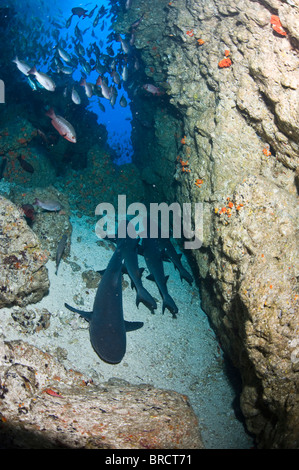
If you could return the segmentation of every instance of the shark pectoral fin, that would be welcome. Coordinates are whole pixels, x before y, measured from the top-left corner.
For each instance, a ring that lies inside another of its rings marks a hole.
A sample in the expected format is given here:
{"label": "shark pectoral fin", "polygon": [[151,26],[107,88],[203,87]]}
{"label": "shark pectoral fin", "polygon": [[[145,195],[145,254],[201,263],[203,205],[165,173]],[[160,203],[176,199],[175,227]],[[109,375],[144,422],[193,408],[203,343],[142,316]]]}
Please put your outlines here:
{"label": "shark pectoral fin", "polygon": [[155,281],[154,276],[151,274],[150,273],[147,277],[146,275],[146,279],[153,281]]}
{"label": "shark pectoral fin", "polygon": [[102,276],[103,276],[106,270],[107,269],[102,269],[104,270],[97,270],[96,272],[100,274]]}
{"label": "shark pectoral fin", "polygon": [[145,269],[146,268],[139,268],[139,276],[141,280],[141,278],[143,273]]}
{"label": "shark pectoral fin", "polygon": [[163,302],[162,311],[163,315],[166,308],[171,312],[174,317],[176,317],[176,313],[178,313],[178,309],[174,301],[170,295],[168,294],[163,297]]}
{"label": "shark pectoral fin", "polygon": [[125,328],[127,332],[133,331],[141,328],[144,324],[143,322],[131,322],[125,321]]}
{"label": "shark pectoral fin", "polygon": [[80,310],[75,308],[71,306],[66,303],[65,302],[65,307],[71,311],[79,314],[85,319],[88,321],[90,321],[91,317],[93,312],[89,312]]}
{"label": "shark pectoral fin", "polygon": [[137,247],[137,251],[138,255],[143,255],[144,251],[144,250],[142,246],[138,244]]}
{"label": "shark pectoral fin", "polygon": [[124,274],[128,274],[128,273],[125,263],[124,263],[122,267],[122,273]]}

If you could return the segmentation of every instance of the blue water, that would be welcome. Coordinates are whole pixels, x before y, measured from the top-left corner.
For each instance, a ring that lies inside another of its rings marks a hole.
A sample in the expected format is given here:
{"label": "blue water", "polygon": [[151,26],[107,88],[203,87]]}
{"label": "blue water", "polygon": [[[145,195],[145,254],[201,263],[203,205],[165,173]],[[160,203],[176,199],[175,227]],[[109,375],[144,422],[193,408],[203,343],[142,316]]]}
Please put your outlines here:
{"label": "blue water", "polygon": [[[88,45],[96,42],[102,52],[106,52],[106,47],[111,46],[116,56],[121,50],[121,43],[116,41],[108,43],[106,38],[111,32],[111,15],[107,14],[100,19],[98,25],[93,29],[93,22],[99,9],[102,5],[110,12],[110,5],[108,0],[96,0],[84,2],[75,2],[71,0],[60,1],[56,0],[49,2],[42,0],[28,0],[24,1],[10,0],[6,4],[14,6],[17,14],[24,18],[34,28],[38,27],[36,16],[42,21],[44,28],[59,29],[59,39],[65,40],[68,45],[73,45],[71,38],[75,36],[75,28],[77,24],[81,32],[89,28],[84,34],[82,44],[86,51]],[[120,164],[131,162],[133,151],[131,140],[131,118],[130,101],[122,82],[114,108],[107,99],[96,96],[89,97],[89,104],[86,108],[98,115],[98,122],[106,127],[108,134],[108,143],[115,152],[117,158],[114,162]],[[82,7],[90,12],[98,4],[92,18],[73,16],[70,27],[66,29],[65,25],[72,12],[72,7]],[[80,82],[82,76],[86,76],[86,81],[94,84],[100,74],[93,70],[88,76],[79,64],[72,76],[74,81]],[[36,64],[38,70],[51,74],[49,70],[50,62],[55,53],[53,49],[53,56]],[[119,100],[123,94],[128,104],[126,108],[119,106]],[[105,72],[109,85],[113,84],[112,78]],[[45,43],[49,38],[41,35],[41,44]],[[30,61],[30,52],[27,57],[18,57],[21,59]],[[66,48],[66,52],[74,53],[74,46],[72,49]],[[105,113],[100,109],[99,102],[105,107]],[[63,26],[62,28],[58,28],[53,22]],[[89,62],[86,52],[84,58]],[[92,36],[93,30],[96,37]]]}

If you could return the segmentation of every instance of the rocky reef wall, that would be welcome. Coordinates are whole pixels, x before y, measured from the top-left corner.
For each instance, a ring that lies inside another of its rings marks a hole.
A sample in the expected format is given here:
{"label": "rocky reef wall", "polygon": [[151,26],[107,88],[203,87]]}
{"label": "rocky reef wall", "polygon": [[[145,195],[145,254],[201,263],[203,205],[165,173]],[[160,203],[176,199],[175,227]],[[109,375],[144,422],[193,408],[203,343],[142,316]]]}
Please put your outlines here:
{"label": "rocky reef wall", "polygon": [[241,403],[248,429],[256,435],[259,448],[299,448],[299,428],[298,373],[299,369],[298,270],[298,209],[299,73],[298,69],[299,19],[298,2],[291,0],[237,0],[176,0],[169,2],[164,0],[136,1],[129,11],[123,13],[115,27],[119,32],[128,33],[131,23],[144,13],[143,19],[138,28],[135,44],[143,61],[148,81],[163,90],[162,96],[153,96],[138,109],[138,118],[134,115],[135,127],[148,136],[141,146],[137,131],[135,136],[136,160],[148,189],[148,200],[204,202],[204,232],[202,249],[193,252],[199,271],[203,307],[214,324],[224,349],[241,372],[243,384]]}
{"label": "rocky reef wall", "polygon": [[5,342],[0,338],[1,411],[0,416],[0,435],[2,448],[11,449],[145,449],[193,449],[204,448],[198,428],[197,419],[186,396],[172,391],[160,390],[149,385],[132,385],[124,380],[114,378],[101,385],[95,385],[91,379],[76,371],[66,369],[50,355],[23,341]]}

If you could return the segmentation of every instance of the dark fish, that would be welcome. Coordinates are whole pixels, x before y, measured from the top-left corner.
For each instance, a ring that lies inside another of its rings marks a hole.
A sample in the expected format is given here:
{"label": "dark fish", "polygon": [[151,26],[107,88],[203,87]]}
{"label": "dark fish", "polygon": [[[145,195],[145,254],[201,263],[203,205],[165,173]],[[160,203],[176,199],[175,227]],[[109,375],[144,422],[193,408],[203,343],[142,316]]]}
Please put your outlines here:
{"label": "dark fish", "polygon": [[64,251],[67,241],[67,236],[68,235],[64,234],[61,239],[58,245],[56,255],[56,269],[55,273],[57,276],[57,273],[60,261]]}
{"label": "dark fish", "polygon": [[119,102],[120,106],[125,107],[127,106],[127,102],[126,98],[122,95],[122,97],[121,97]]}
{"label": "dark fish", "polygon": [[100,18],[101,18],[106,14],[108,10],[106,10],[104,6],[103,4],[99,10]]}
{"label": "dark fish", "polygon": [[89,18],[93,18],[92,17],[97,7],[97,4],[91,11],[88,15]]}
{"label": "dark fish", "polygon": [[29,219],[30,222],[33,222],[35,218],[35,210],[33,206],[34,205],[28,204],[23,204],[21,207],[22,210],[26,219]]}
{"label": "dark fish", "polygon": [[2,160],[0,168],[0,181],[3,177],[6,166],[7,162],[7,158],[5,157],[3,157]]}
{"label": "dark fish", "polygon": [[83,46],[79,43],[76,43],[75,46],[75,50],[79,57],[80,56],[84,56],[85,54],[85,50]]}
{"label": "dark fish", "polygon": [[75,27],[75,35],[80,42],[83,42],[83,36],[81,31],[78,26],[78,23]]}
{"label": "dark fish", "polygon": [[65,303],[65,307],[70,310],[78,313],[89,322],[89,330],[91,343],[96,352],[102,360],[112,364],[119,363],[124,357],[126,350],[126,331],[131,331],[143,327],[143,322],[126,322],[123,316],[122,293],[122,279],[123,255],[120,247],[117,247],[99,284],[94,303],[92,312],[81,311],[74,308]]}
{"label": "dark fish", "polygon": [[106,111],[104,106],[99,100],[98,105],[99,107],[102,112],[105,112]]}
{"label": "dark fish", "polygon": [[95,28],[98,24],[100,17],[100,12],[99,10],[93,22],[93,27]]}
{"label": "dark fish", "polygon": [[30,163],[25,160],[23,156],[19,155],[17,158],[19,161],[22,168],[26,171],[30,173],[32,173],[34,172],[34,168]]}
{"label": "dark fish", "polygon": [[79,7],[75,7],[73,8],[72,9],[72,13],[73,15],[77,15],[80,18],[82,15],[84,19],[87,15],[88,10],[83,9],[85,8]]}
{"label": "dark fish", "polygon": [[145,14],[144,12],[141,17],[131,24],[130,29],[132,30],[136,30],[140,24]]}
{"label": "dark fish", "polygon": [[92,45],[93,47],[94,52],[97,58],[100,58],[101,54],[100,50],[95,41]]}
{"label": "dark fish", "polygon": [[84,35],[90,28],[90,26],[88,27],[83,31],[82,30],[82,35]]}
{"label": "dark fish", "polygon": [[109,47],[106,47],[107,52],[110,56],[114,56],[114,51],[112,46],[107,46]]}
{"label": "dark fish", "polygon": [[68,29],[70,27],[72,19],[74,15],[69,16],[71,17],[66,21],[66,23],[65,27]]}
{"label": "dark fish", "polygon": [[164,252],[167,258],[168,258],[173,262],[174,266],[178,269],[180,273],[181,279],[184,279],[191,285],[193,281],[191,274],[184,268],[181,262],[181,256],[183,255],[179,255],[176,251],[169,238],[159,238],[159,244],[161,248]]}
{"label": "dark fish", "polygon": [[148,279],[154,280],[159,290],[163,300],[163,305],[162,310],[164,314],[165,308],[166,308],[175,316],[178,311],[178,309],[174,301],[168,292],[167,287],[167,278],[164,272],[162,254],[159,246],[159,242],[158,238],[144,238],[142,241],[143,254],[148,268],[150,272],[150,276],[148,276]]}

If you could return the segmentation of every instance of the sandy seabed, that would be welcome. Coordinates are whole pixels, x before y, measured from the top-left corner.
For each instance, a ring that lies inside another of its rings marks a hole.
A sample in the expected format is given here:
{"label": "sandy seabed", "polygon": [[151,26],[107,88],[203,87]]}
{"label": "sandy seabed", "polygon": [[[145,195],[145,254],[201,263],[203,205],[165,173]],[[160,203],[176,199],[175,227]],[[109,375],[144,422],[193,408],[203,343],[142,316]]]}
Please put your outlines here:
{"label": "sandy seabed", "polygon": [[[100,247],[94,228],[85,217],[71,216],[71,222],[73,227],[70,256],[66,259],[61,261],[57,275],[55,275],[55,262],[49,260],[47,264],[50,282],[50,293],[37,304],[28,305],[27,309],[33,310],[45,308],[52,314],[49,328],[30,334],[22,333],[21,327],[11,318],[11,309],[1,309],[0,325],[1,331],[6,340],[21,339],[59,358],[67,368],[75,369],[91,377],[95,383],[105,382],[112,377],[124,379],[133,384],[148,383],[163,389],[171,389],[188,396],[192,406],[199,419],[199,425],[204,444],[208,449],[245,449],[253,446],[252,438],[247,435],[241,422],[237,420],[232,404],[235,398],[235,392],[225,372],[223,357],[214,333],[209,324],[207,316],[201,309],[199,293],[195,283],[190,287],[186,281],[181,281],[179,273],[171,263],[164,263],[165,272],[168,276],[168,290],[178,307],[179,311],[175,319],[167,309],[162,315],[162,302],[156,284],[146,279],[146,269],[143,274],[143,284],[158,302],[158,307],[153,315],[142,303],[136,308],[136,292],[131,288],[128,276],[124,274],[123,279],[127,282],[127,286],[123,291],[123,306],[125,319],[129,321],[141,321],[145,323],[141,329],[127,333],[127,352],[121,363],[113,365],[103,362],[94,351],[89,340],[88,323],[78,315],[67,310],[64,306],[64,302],[83,310],[92,310],[96,289],[87,288],[82,276],[83,271],[105,269],[112,255],[112,247],[109,241],[102,242]],[[143,257],[139,256],[140,267],[146,267]],[[185,267],[190,271],[186,260],[183,256],[182,261]]]}

